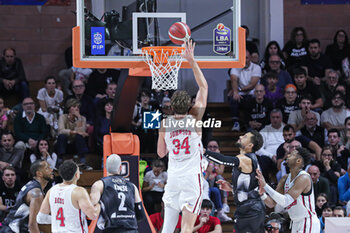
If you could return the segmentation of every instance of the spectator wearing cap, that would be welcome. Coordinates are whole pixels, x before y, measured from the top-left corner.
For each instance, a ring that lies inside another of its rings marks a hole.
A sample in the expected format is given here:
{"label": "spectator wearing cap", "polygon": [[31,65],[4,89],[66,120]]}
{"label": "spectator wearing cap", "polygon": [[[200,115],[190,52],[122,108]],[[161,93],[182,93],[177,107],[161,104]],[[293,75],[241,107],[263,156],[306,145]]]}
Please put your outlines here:
{"label": "spectator wearing cap", "polygon": [[344,105],[345,101],[344,95],[340,92],[336,91],[333,96],[332,99],[332,107],[322,113],[321,118],[321,122],[322,126],[328,130],[332,128],[338,129],[340,131],[344,131],[345,127],[344,126],[345,119],[350,116],[350,111],[346,109]]}
{"label": "spectator wearing cap", "polygon": [[85,155],[88,151],[87,143],[85,139],[88,135],[86,132],[86,118],[80,114],[79,108],[80,104],[79,100],[72,98],[67,101],[66,105],[66,109],[67,113],[60,116],[58,126],[58,136],[56,145],[56,149],[58,156],[62,156],[66,154],[69,150],[68,151],[69,144],[73,150],[72,152],[78,154],[81,160],[80,162],[85,163]]}
{"label": "spectator wearing cap", "polygon": [[288,120],[290,113],[294,111],[299,109],[299,104],[297,100],[297,89],[295,85],[293,84],[287,84],[284,90],[284,98],[283,98],[276,103],[276,108],[280,109],[282,111],[283,117],[283,122],[287,124]]}

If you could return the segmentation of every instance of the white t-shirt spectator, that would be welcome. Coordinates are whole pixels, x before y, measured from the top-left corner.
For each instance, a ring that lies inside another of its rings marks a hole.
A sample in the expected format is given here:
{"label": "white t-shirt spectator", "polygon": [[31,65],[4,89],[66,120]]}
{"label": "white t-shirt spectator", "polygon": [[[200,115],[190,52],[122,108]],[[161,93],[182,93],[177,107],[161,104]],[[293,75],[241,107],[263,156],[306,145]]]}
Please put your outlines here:
{"label": "white t-shirt spectator", "polygon": [[[254,77],[259,77],[260,80],[261,76],[261,70],[260,66],[257,65],[252,62],[251,62],[250,66],[246,68],[232,68],[230,74],[230,75],[234,75],[238,77],[238,85],[239,89],[240,89],[246,86],[251,82],[251,78]],[[239,92],[240,95],[253,95],[255,87],[253,89],[247,92]],[[259,83],[258,81],[257,85]]]}
{"label": "white t-shirt spectator", "polygon": [[155,184],[153,188],[149,191],[164,192],[164,188],[159,187],[157,184],[160,183],[166,184],[167,180],[167,172],[162,172],[157,176],[155,176],[153,170],[152,170],[148,172],[147,172],[144,177],[144,181],[148,183],[150,187],[151,186],[153,185],[151,184]]}
{"label": "white t-shirt spectator", "polygon": [[47,91],[46,88],[41,88],[38,92],[37,99],[43,101],[45,101],[46,105],[47,108],[55,106],[58,104],[63,102],[63,92],[60,90],[56,88],[55,89],[55,95],[52,97],[49,96]]}
{"label": "white t-shirt spectator", "polygon": [[335,126],[340,126],[344,125],[345,119],[350,116],[350,111],[345,108],[342,109],[342,112],[337,113],[336,111],[335,113],[332,107],[326,110],[327,111],[322,112],[321,117],[321,123],[327,122]]}
{"label": "white t-shirt spectator", "polygon": [[[291,112],[288,119],[288,124],[296,125],[300,125],[304,120],[301,113],[301,110],[295,110]],[[320,125],[320,117],[319,113],[318,113],[314,111],[310,111],[315,114],[317,119],[317,125]]]}
{"label": "white t-shirt spectator", "polygon": [[[50,157],[49,155],[46,160],[48,163],[50,167],[50,168],[54,169],[56,167],[57,159],[57,154],[53,152]],[[36,154],[32,154],[31,153],[30,158],[31,163],[34,163],[37,159],[35,155]],[[41,159],[45,160],[45,158],[41,157]]]}

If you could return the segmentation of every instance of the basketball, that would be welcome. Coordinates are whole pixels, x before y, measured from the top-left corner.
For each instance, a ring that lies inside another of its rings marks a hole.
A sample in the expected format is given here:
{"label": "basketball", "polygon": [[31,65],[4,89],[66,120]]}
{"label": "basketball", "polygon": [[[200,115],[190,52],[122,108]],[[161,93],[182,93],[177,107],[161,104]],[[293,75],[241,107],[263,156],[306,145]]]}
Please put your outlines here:
{"label": "basketball", "polygon": [[190,29],[186,23],[181,22],[177,22],[170,26],[168,33],[170,39],[174,44],[181,45],[186,41],[190,39],[191,33]]}

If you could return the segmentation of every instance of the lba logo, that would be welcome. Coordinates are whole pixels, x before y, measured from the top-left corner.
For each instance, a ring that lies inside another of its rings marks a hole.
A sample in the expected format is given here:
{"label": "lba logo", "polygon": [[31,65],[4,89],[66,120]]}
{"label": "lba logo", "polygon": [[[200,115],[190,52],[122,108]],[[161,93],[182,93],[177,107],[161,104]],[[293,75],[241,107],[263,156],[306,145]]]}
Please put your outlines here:
{"label": "lba logo", "polygon": [[159,111],[158,109],[157,111],[149,112],[144,112],[143,115],[143,129],[159,129],[161,124],[161,120],[160,116],[162,115]]}

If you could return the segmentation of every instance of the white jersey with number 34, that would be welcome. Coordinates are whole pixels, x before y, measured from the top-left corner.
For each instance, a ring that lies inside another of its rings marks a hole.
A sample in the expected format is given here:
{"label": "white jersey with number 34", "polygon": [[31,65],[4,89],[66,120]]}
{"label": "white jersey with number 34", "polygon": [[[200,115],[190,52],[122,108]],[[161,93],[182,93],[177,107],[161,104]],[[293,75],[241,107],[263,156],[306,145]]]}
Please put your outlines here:
{"label": "white jersey with number 34", "polygon": [[76,186],[73,184],[69,185],[65,185],[57,184],[51,188],[49,200],[51,212],[51,229],[52,233],[68,232],[71,233],[87,233],[88,229],[85,214],[79,209],[77,209],[73,206],[71,196],[72,196],[72,192]]}
{"label": "white jersey with number 34", "polygon": [[165,141],[169,154],[168,176],[176,175],[177,176],[182,176],[194,174],[198,174],[202,173],[202,155],[203,147],[201,139],[201,135],[197,133],[196,129],[193,124],[192,124],[195,120],[192,115],[187,115],[182,119],[178,120],[171,117],[166,118],[164,123],[165,127]]}

